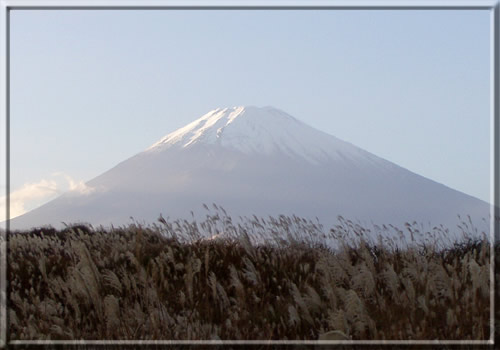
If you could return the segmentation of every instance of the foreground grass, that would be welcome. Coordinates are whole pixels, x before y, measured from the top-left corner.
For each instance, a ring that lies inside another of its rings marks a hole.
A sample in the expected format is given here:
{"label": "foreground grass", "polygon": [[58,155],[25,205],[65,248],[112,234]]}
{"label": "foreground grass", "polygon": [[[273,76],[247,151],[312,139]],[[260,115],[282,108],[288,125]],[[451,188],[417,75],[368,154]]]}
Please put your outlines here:
{"label": "foreground grass", "polygon": [[[319,227],[294,217],[267,221],[256,218],[248,221],[245,227],[218,217],[208,217],[204,223],[161,221],[163,225],[147,228],[136,225],[108,230],[79,226],[58,230],[50,228],[10,234],[8,281],[10,290],[9,317],[10,340],[43,339],[207,339],[316,340],[323,334],[334,331],[336,339],[412,339],[416,340],[443,339],[488,339],[490,332],[490,244],[484,240],[466,241],[444,249],[428,244],[413,245],[402,249],[382,243],[366,243],[361,227],[347,223],[358,239],[348,242],[345,238],[346,229],[339,226],[331,231],[333,237],[342,237],[336,249],[326,248],[313,239],[303,243],[295,238],[303,231],[312,237]],[[289,237],[264,244],[252,243],[251,232],[271,230],[275,237]],[[199,239],[203,232],[213,234],[232,230],[241,238]]]}

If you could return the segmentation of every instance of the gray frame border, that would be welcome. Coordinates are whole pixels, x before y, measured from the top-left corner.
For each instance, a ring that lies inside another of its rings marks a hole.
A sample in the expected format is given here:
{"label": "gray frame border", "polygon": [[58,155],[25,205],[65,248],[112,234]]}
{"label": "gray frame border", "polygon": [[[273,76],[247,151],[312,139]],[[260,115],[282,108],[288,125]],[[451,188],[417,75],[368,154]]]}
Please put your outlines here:
{"label": "gray frame border", "polygon": [[[6,172],[6,229],[0,228],[0,286],[7,298],[0,306],[0,348],[8,345],[493,345],[495,342],[494,244],[500,241],[500,189],[498,184],[500,177],[498,157],[500,151],[500,0],[408,0],[408,1],[385,0],[243,0],[238,2],[229,0],[213,0],[210,5],[201,0],[0,0],[0,21],[5,20],[5,26],[0,25],[0,69],[5,73],[5,81],[0,84],[0,116],[5,119]],[[6,293],[6,276],[8,271],[8,238],[10,229],[10,10],[490,10],[490,200],[491,206],[490,240],[493,243],[490,248],[490,338],[488,340],[422,340],[423,341],[401,340],[394,341],[260,341],[260,340],[242,340],[172,341],[172,340],[144,341],[144,340],[10,341],[8,333],[8,296]]]}

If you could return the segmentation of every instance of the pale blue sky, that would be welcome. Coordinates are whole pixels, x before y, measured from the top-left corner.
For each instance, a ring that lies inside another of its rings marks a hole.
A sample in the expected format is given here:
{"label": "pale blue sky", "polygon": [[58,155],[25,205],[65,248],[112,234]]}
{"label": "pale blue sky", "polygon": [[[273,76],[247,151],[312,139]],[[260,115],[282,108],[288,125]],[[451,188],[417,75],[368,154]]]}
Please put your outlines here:
{"label": "pale blue sky", "polygon": [[[284,11],[280,10],[238,11],[165,10],[161,11],[45,10],[13,10],[11,14],[11,186],[13,193],[24,187],[23,206],[27,210],[51,198],[71,184],[60,173],[75,181],[87,181],[146,148],[163,136],[215,108],[240,105],[275,106],[315,127],[356,145],[419,174],[484,200],[489,200],[490,184],[490,15],[488,11],[362,11]],[[46,188],[30,199],[28,183]]]}

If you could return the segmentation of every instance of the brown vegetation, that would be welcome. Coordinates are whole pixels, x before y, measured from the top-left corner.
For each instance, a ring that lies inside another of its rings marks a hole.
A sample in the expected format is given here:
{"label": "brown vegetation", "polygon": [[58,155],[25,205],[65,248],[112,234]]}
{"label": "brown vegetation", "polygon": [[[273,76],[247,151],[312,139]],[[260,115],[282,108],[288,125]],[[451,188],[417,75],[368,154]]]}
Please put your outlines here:
{"label": "brown vegetation", "polygon": [[[490,245],[486,240],[468,241],[444,249],[432,244],[415,244],[402,248],[382,242],[366,242],[367,230],[343,219],[329,234],[340,242],[335,249],[320,245],[321,229],[318,225],[295,217],[263,220],[255,217],[234,225],[229,217],[216,214],[201,223],[182,221],[171,222],[161,219],[161,225],[150,227],[135,225],[107,230],[80,225],[60,230],[48,228],[10,234],[8,278],[9,284],[9,332],[11,340],[46,339],[200,339],[305,340],[328,339],[332,334],[339,339],[412,339],[416,340],[445,339],[488,339],[490,331]],[[262,232],[272,232],[276,240],[257,245],[255,237]],[[223,233],[227,235],[218,239],[200,239],[205,234],[213,235]],[[309,237],[305,242],[298,239],[301,234]]]}

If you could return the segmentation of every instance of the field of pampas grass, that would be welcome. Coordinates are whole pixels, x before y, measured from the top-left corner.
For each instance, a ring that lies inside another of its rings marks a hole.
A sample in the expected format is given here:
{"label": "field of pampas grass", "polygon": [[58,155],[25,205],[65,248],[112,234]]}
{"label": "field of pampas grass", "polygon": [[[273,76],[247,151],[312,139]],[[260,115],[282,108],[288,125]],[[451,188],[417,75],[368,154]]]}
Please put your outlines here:
{"label": "field of pampas grass", "polygon": [[[296,217],[252,218],[236,225],[228,216],[216,214],[207,216],[205,222],[160,220],[159,225],[146,227],[136,224],[120,228],[102,229],[81,225],[59,230],[49,228],[10,233],[8,277],[9,292],[8,315],[10,340],[70,339],[119,340],[314,340],[327,338],[362,340],[485,340],[490,338],[490,243],[486,240],[467,240],[445,248],[435,244],[415,244],[402,248],[380,240],[366,241],[367,229],[343,219],[327,234],[340,242],[336,248],[329,248],[321,243],[321,226]],[[265,243],[254,238],[263,232],[271,232],[276,239]]]}

